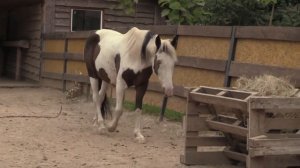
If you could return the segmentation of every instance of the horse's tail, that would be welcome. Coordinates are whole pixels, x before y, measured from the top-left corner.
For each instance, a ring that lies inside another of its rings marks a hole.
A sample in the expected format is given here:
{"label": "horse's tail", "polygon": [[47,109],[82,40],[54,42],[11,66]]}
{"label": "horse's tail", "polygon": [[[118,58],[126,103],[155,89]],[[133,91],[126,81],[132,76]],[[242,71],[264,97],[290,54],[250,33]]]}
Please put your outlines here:
{"label": "horse's tail", "polygon": [[106,119],[111,118],[112,116],[111,110],[110,108],[110,104],[106,93],[104,99],[105,100],[103,100],[101,108],[101,113],[103,118]]}
{"label": "horse's tail", "polygon": [[98,78],[97,73],[97,71],[95,65],[95,61],[100,51],[100,46],[97,44],[100,42],[100,38],[98,34],[94,33],[87,38],[84,49],[84,60],[86,64],[86,66],[88,73],[89,77]]}

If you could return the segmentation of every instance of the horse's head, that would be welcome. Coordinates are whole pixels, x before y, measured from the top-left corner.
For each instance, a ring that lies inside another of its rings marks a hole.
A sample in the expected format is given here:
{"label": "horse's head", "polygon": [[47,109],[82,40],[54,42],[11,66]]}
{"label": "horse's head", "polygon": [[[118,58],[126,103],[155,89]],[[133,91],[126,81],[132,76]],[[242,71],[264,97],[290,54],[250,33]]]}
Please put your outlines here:
{"label": "horse's head", "polygon": [[176,50],[175,50],[177,42],[178,36],[175,36],[173,39],[169,40],[161,40],[159,36],[156,36],[155,42],[157,47],[158,48],[152,63],[153,71],[158,77],[161,84],[164,90],[166,96],[172,96],[173,94],[173,80],[172,82],[173,77],[173,73],[175,64],[177,61]]}

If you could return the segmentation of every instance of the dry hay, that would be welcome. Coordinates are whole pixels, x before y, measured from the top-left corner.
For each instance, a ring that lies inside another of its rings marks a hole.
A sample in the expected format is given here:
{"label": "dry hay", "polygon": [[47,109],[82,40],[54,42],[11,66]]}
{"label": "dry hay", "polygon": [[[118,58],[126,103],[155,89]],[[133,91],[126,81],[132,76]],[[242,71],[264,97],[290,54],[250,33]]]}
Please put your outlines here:
{"label": "dry hay", "polygon": [[78,97],[81,96],[83,91],[82,92],[82,87],[81,83],[75,82],[73,87],[72,87],[65,92],[66,98],[69,99],[73,99]]}
{"label": "dry hay", "polygon": [[292,97],[296,96],[297,89],[293,86],[289,80],[285,78],[281,78],[270,75],[264,75],[259,76],[252,78],[240,77],[237,81],[237,89],[248,91],[257,92],[258,97],[259,96],[270,96],[275,97],[279,96],[288,97]]}

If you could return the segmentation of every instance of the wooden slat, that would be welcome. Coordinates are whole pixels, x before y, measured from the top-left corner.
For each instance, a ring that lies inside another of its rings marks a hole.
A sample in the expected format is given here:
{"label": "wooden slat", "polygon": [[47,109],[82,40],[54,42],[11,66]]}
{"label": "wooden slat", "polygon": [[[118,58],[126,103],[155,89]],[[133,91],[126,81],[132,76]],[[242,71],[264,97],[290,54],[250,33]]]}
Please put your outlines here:
{"label": "wooden slat", "polygon": [[300,146],[300,138],[283,138],[277,139],[265,137],[266,138],[253,137],[255,138],[250,138],[248,142],[248,145],[253,148],[260,147],[270,148],[275,147],[293,146],[297,148],[298,147]]}
{"label": "wooden slat", "polygon": [[41,76],[47,78],[53,79],[57,79],[62,80],[63,79],[63,75],[58,73],[44,72],[42,72]]}
{"label": "wooden slat", "polygon": [[224,72],[225,70],[226,62],[225,60],[221,60],[211,59],[201,58],[185,56],[179,56],[178,59],[178,63],[176,64],[177,66],[190,67],[200,69],[204,69],[218,71]]}
{"label": "wooden slat", "polygon": [[155,33],[165,35],[176,35],[177,33],[177,26],[165,25],[156,25],[154,26],[138,26],[138,28],[148,30],[150,30]]}
{"label": "wooden slat", "polygon": [[216,37],[229,38],[231,35],[231,27],[229,26],[189,26],[182,25],[178,26],[177,34],[179,35],[195,36],[210,37]]}
{"label": "wooden slat", "polygon": [[247,26],[243,27],[237,27],[237,31],[236,34],[237,38],[257,39],[272,40],[276,40],[295,41],[300,41],[300,28],[298,27],[284,27],[270,26],[266,27],[260,26]]}
{"label": "wooden slat", "polygon": [[274,147],[274,146],[270,148],[260,147],[262,148],[254,148],[250,147],[249,150],[249,155],[250,157],[263,156],[268,156],[285,155],[300,155],[300,148],[298,147]]}
{"label": "wooden slat", "polygon": [[[275,129],[287,129],[289,130],[300,129],[300,118],[289,119],[283,118],[266,118],[265,123],[265,128],[266,130]],[[300,110],[299,108],[299,112],[300,114]]]}
{"label": "wooden slat", "polygon": [[65,80],[73,81],[82,82],[88,83],[89,81],[89,77],[83,75],[79,75],[65,74],[64,77]]}
{"label": "wooden slat", "polygon": [[10,47],[16,47],[25,48],[29,48],[29,46],[30,46],[28,41],[26,40],[21,40],[17,41],[5,41],[0,44],[1,46]]}
{"label": "wooden slat", "polygon": [[235,37],[236,27],[232,27],[231,32],[230,46],[229,49],[228,54],[228,58],[226,64],[225,75],[224,82],[223,86],[226,87],[230,87],[231,83],[231,76],[229,76],[229,74],[231,66],[232,61],[234,61],[235,57],[236,46],[237,42],[237,38]]}
{"label": "wooden slat", "polygon": [[195,136],[191,137],[186,137],[185,144],[186,147],[195,146],[224,146],[228,145],[226,140],[225,137],[220,136],[210,137],[204,137]]}
{"label": "wooden slat", "polygon": [[212,129],[221,131],[227,133],[229,133],[242,136],[247,138],[248,130],[247,128],[242,128],[244,127],[237,126],[230,124],[220,122],[211,120],[207,120],[206,123],[207,121],[208,126]]}
{"label": "wooden slat", "polygon": [[243,162],[246,162],[247,158],[247,155],[245,154],[240,153],[229,150],[228,146],[227,148],[224,149],[224,152],[225,156],[226,156],[231,159]]}
{"label": "wooden slat", "polygon": [[42,54],[42,58],[45,59],[50,59],[63,60],[64,58],[64,54],[62,53],[57,53],[43,52]]}
{"label": "wooden slat", "polygon": [[294,82],[296,87],[300,87],[300,69],[285,68],[272,66],[260,65],[255,64],[243,63],[232,62],[230,70],[229,75],[235,77],[239,77],[243,76],[252,77],[265,74],[268,74],[280,77],[289,77],[291,80],[293,84]]}
{"label": "wooden slat", "polygon": [[186,119],[186,131],[209,131],[209,129],[206,124],[207,117],[190,116],[187,116]]}
{"label": "wooden slat", "polygon": [[[253,109],[300,109],[300,103],[300,98],[293,97],[291,98],[287,98],[283,97],[279,98],[263,97],[251,97],[249,101],[250,105],[250,108]],[[299,114],[300,112],[300,110],[299,110]]]}
{"label": "wooden slat", "polygon": [[225,166],[226,165],[230,165],[230,162],[223,153],[222,151],[218,152],[200,152],[188,151],[183,154],[185,155],[181,157],[181,163],[192,165],[198,164],[199,165],[221,165]]}
{"label": "wooden slat", "polygon": [[189,96],[191,100],[200,102],[205,103],[207,103],[217,105],[222,105],[227,107],[239,109],[243,111],[247,111],[247,102],[245,101],[233,98],[219,96],[213,95],[209,95],[192,92],[191,92]]}

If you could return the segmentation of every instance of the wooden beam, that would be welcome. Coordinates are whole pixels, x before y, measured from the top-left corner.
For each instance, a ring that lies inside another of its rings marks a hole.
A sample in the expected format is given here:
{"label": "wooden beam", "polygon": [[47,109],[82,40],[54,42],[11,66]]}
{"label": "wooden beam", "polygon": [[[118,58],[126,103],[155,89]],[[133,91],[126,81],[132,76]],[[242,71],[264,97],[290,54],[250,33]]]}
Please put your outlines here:
{"label": "wooden beam", "polygon": [[227,97],[225,97],[213,95],[202,94],[194,92],[190,92],[192,93],[189,93],[189,98],[194,101],[198,101],[199,102],[212,104],[217,105],[222,105],[227,107],[239,109],[243,111],[247,111],[247,102],[239,99]]}
{"label": "wooden beam", "polygon": [[190,67],[200,69],[204,69],[217,71],[224,72],[225,70],[226,62],[225,60],[221,60],[211,59],[201,58],[185,56],[178,56],[178,63],[176,64],[177,66]]}
{"label": "wooden beam", "polygon": [[245,154],[237,152],[231,151],[227,146],[224,150],[224,152],[225,156],[226,156],[231,159],[243,162],[246,162],[247,158],[247,154]]}
{"label": "wooden beam", "polygon": [[259,148],[261,147],[254,148],[250,147],[249,150],[249,156],[251,157],[264,156],[268,156],[285,155],[300,155],[300,148],[295,146],[289,147],[282,146],[276,147],[272,146],[274,147],[267,148],[263,147]]}
{"label": "wooden beam", "polygon": [[43,59],[48,59],[63,60],[64,58],[64,54],[62,53],[56,53],[44,52],[41,54]]}
{"label": "wooden beam", "polygon": [[1,46],[7,47],[11,47],[24,48],[29,48],[29,46],[30,46],[28,41],[26,40],[20,40],[16,41],[5,41],[1,43]]}
{"label": "wooden beam", "polygon": [[246,26],[242,27],[237,27],[236,37],[238,38],[255,39],[274,40],[293,41],[300,41],[300,28],[298,27],[287,27],[267,26]]}
{"label": "wooden beam", "polygon": [[229,133],[245,137],[247,137],[248,133],[248,129],[246,128],[234,125],[221,122],[212,120],[208,120],[206,121],[209,127],[210,128],[216,130],[223,131],[221,132]]}
{"label": "wooden beam", "polygon": [[[292,97],[279,97],[275,98],[267,97],[251,97],[249,101],[251,110],[252,109],[300,109],[300,98]],[[300,110],[299,111],[300,113]]]}
{"label": "wooden beam", "polygon": [[228,54],[228,57],[225,70],[225,74],[224,85],[222,86],[226,87],[230,87],[231,83],[231,76],[229,76],[229,74],[231,66],[231,62],[234,61],[235,57],[235,53],[236,49],[237,40],[235,36],[236,32],[236,27],[234,27],[236,26],[232,27],[231,34],[230,46]]}
{"label": "wooden beam", "polygon": [[178,26],[177,34],[180,35],[189,36],[193,36],[210,37],[226,38],[230,38],[231,34],[231,26],[191,26],[182,25]]}
{"label": "wooden beam", "polygon": [[248,145],[253,148],[261,147],[264,148],[280,147],[289,146],[299,147],[300,145],[300,138],[289,138],[285,137],[281,138],[280,136],[277,138],[262,137],[258,136],[259,137],[250,138],[248,142]]}
{"label": "wooden beam", "polygon": [[224,146],[228,145],[226,138],[221,136],[212,136],[208,137],[192,136],[187,136],[185,141],[185,145],[186,147],[193,146]]}

